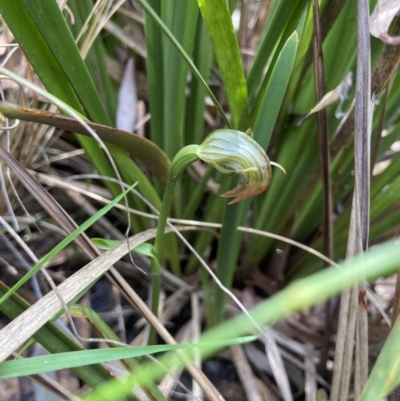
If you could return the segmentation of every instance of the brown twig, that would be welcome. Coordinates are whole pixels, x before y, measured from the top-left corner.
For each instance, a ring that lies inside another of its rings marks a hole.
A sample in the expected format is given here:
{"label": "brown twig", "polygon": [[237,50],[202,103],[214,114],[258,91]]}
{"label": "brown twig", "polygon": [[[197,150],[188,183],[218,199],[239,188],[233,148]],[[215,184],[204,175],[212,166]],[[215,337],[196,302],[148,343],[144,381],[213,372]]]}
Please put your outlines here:
{"label": "brown twig", "polygon": [[[356,253],[361,253],[367,250],[369,235],[370,201],[370,137],[372,118],[371,89],[371,66],[369,20],[369,6],[367,0],[358,0],[358,40],[357,63],[357,72],[355,106],[355,200],[354,204],[356,213]],[[355,399],[358,399],[368,378],[368,313],[366,305],[365,284],[359,286],[359,299],[357,317],[355,381],[354,385]]]}
{"label": "brown twig", "polygon": [[[395,72],[400,61],[400,46],[392,46],[386,45],[373,71],[371,79],[371,92],[377,96],[379,96],[381,92],[393,74]],[[354,106],[339,127],[330,146],[331,157],[335,156],[346,142],[347,142],[354,131]],[[394,36],[400,35],[400,18],[398,18],[393,29],[392,34]]]}
{"label": "brown twig", "polygon": [[[332,201],[330,171],[329,138],[326,110],[324,109],[317,112],[318,132],[322,182],[323,192],[324,214],[323,221],[324,255],[331,259],[333,254],[332,221]],[[313,0],[313,22],[314,26],[313,39],[314,69],[315,96],[316,104],[319,103],[325,94],[325,78],[323,61],[322,38],[318,0]],[[320,366],[320,372],[326,372],[326,362],[328,358],[329,344],[330,335],[331,331],[330,326],[330,301],[327,301],[325,307],[325,318],[324,349],[321,359]]]}
{"label": "brown twig", "polygon": [[[347,257],[351,258],[367,249],[369,232],[369,204],[370,182],[370,139],[372,106],[371,101],[370,43],[369,25],[368,21],[369,15],[368,4],[367,0],[358,0],[358,35],[357,72],[355,109],[355,188],[352,207],[352,211],[347,252]],[[347,399],[354,337],[354,324],[356,328],[356,340],[354,398],[358,400],[368,376],[368,329],[365,286],[361,285],[359,289],[355,288],[343,295],[339,322],[337,347],[335,353],[335,365],[331,397],[332,401]]]}

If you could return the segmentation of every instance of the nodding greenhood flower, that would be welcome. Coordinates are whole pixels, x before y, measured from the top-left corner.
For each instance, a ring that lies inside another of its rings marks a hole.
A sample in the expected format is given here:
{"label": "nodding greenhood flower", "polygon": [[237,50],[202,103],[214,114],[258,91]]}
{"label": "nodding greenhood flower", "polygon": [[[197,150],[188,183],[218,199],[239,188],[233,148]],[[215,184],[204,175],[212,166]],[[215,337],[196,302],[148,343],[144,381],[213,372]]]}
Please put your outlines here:
{"label": "nodding greenhood flower", "polygon": [[[285,170],[281,166],[273,162],[270,162],[265,152],[258,143],[253,140],[250,136],[242,132],[229,129],[221,129],[213,132],[206,137],[202,144],[198,145],[189,145],[183,148],[177,153],[172,162],[171,167],[170,177],[175,181],[178,175],[191,163],[199,159],[211,165],[219,171],[225,174],[232,175],[236,174],[240,176],[236,187],[220,196],[230,198],[235,198],[228,204],[233,204],[257,195],[265,191],[268,187],[270,183],[272,174],[271,169],[271,165],[279,166],[285,174]],[[169,197],[173,197],[170,193]]]}
{"label": "nodding greenhood flower", "polygon": [[152,258],[151,271],[154,279],[152,286],[152,311],[156,316],[158,309],[158,295],[160,291],[160,282],[159,278],[161,270],[164,237],[167,220],[173,197],[174,188],[179,175],[185,170],[188,165],[199,159],[210,164],[222,173],[231,175],[238,174],[239,180],[235,188],[221,195],[223,197],[230,197],[235,198],[228,204],[233,204],[264,192],[270,184],[271,178],[271,163],[266,154],[259,144],[254,141],[250,136],[242,132],[228,129],[216,130],[208,135],[201,145],[189,145],[183,148],[177,153],[172,161],[158,222],[156,236],[153,251],[155,257]]}
{"label": "nodding greenhood flower", "polygon": [[271,168],[271,164],[265,152],[258,143],[253,140],[250,136],[242,132],[229,129],[222,129],[213,132],[205,138],[202,144],[198,146],[196,153],[198,158],[211,165],[221,172],[230,175],[239,174],[239,180],[235,188],[221,195],[222,197],[231,198],[235,198],[228,204],[233,204],[257,195],[265,191],[270,184],[272,173]]}

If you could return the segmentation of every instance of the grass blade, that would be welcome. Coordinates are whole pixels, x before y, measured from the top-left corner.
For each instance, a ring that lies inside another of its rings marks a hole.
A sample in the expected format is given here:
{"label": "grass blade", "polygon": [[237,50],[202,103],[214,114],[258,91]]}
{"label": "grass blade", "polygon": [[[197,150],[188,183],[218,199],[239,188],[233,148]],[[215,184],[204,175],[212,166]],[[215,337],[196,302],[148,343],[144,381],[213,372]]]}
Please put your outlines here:
{"label": "grass blade", "polygon": [[[370,280],[374,278],[388,275],[398,270],[398,261],[400,257],[399,240],[389,242],[369,251],[363,255],[347,261],[341,265],[341,268],[332,267],[308,277],[297,281],[291,284],[274,296],[254,307],[250,312],[255,321],[260,325],[271,324],[295,312],[309,308],[327,299],[365,279]],[[222,338],[226,339],[240,336],[254,329],[247,316],[241,315],[222,324],[204,334],[198,343],[200,354],[204,357],[214,354],[219,348],[216,341]],[[101,389],[103,397],[112,395],[116,397],[126,394],[127,388],[131,389],[133,386],[142,385],[161,377],[165,372],[164,368],[159,363],[150,365],[146,370],[141,371],[127,377],[123,387],[115,379],[105,384]],[[171,355],[167,355],[159,359],[165,367],[171,363]],[[98,401],[97,394],[89,394],[83,400]],[[189,350],[185,355],[192,356]]]}
{"label": "grass blade", "polygon": [[268,148],[271,137],[283,100],[292,72],[297,52],[298,42],[298,37],[295,31],[289,38],[285,44],[277,60],[270,77],[265,93],[257,110],[254,128],[254,138],[264,149]]}
{"label": "grass blade", "polygon": [[[106,111],[100,98],[99,94],[90,74],[80,54],[77,46],[56,1],[52,0],[44,2],[37,0],[24,0],[25,5],[32,17],[36,25],[40,30],[43,37],[54,56],[60,65],[83,106],[93,121],[107,125],[112,125],[111,120]],[[63,45],[59,46],[61,37]],[[35,67],[35,70],[41,69]]]}
{"label": "grass blade", "polygon": [[[87,220],[80,226],[65,238],[46,255],[23,277],[13,286],[11,290],[0,299],[0,305],[9,297],[14,293],[36,273],[49,261],[53,258],[82,233],[88,229],[92,225],[101,217],[107,213],[116,204],[121,201],[126,194],[137,185],[135,184],[125,191]],[[3,152],[1,149],[0,153]]]}
{"label": "grass blade", "polygon": [[383,399],[400,384],[400,363],[398,349],[399,349],[400,327],[400,321],[398,318],[395,324],[392,328],[391,332],[374,366],[361,395],[361,401],[373,401]]}
{"label": "grass blade", "polygon": [[212,44],[226,92],[230,109],[232,115],[233,127],[242,130],[248,129],[248,110],[247,89],[238,43],[232,23],[231,15],[227,4],[225,0],[197,0],[206,25]]}
{"label": "grass blade", "polygon": [[[0,340],[0,360],[2,361],[6,358],[16,349],[36,332],[36,327],[40,327],[49,321],[62,310],[62,306],[58,299],[58,295],[51,291],[33,305],[26,311],[10,323],[2,330]],[[90,287],[100,277],[106,273],[113,264],[132,249],[145,242],[151,239],[155,236],[155,229],[150,229],[129,238],[129,250],[126,241],[99,256],[66,280],[58,286],[59,293],[63,298],[66,304],[74,300]],[[34,324],[26,325],[26,319],[32,318],[35,315]]]}
{"label": "grass blade", "polygon": [[[71,351],[79,351],[83,348],[63,332],[53,323],[49,322],[40,328],[37,332],[33,334],[33,338],[51,353],[57,353]],[[74,373],[82,380],[90,386],[95,388],[105,381],[109,379],[109,373],[101,364],[92,366],[73,368]],[[15,319],[31,306],[23,299],[16,294],[12,294],[5,302],[0,305],[0,310],[11,319]],[[10,289],[0,282],[0,296],[4,297],[6,294],[10,292]]]}
{"label": "grass blade", "polygon": [[193,74],[201,83],[207,92],[211,99],[224,121],[228,128],[230,127],[230,123],[217,99],[212,91],[209,87],[204,79],[191,59],[159,16],[153,9],[146,0],[137,0],[151,19],[152,18],[159,28],[174,45],[177,49],[188,65]]}
{"label": "grass blade", "polygon": [[[72,352],[67,352],[28,358],[20,360],[8,361],[0,363],[0,378],[15,377],[48,372],[54,370],[79,367],[129,358],[137,358],[143,356],[180,349],[196,348],[196,344],[165,344],[162,345],[106,348],[108,349],[79,350]],[[227,347],[253,341],[258,337],[256,336],[249,336],[226,341],[221,341],[219,347]]]}
{"label": "grass blade", "polygon": [[163,68],[163,58],[162,35],[161,30],[157,23],[154,16],[157,16],[160,20],[161,10],[161,4],[160,0],[148,0],[147,3],[152,12],[145,12],[145,24],[146,42],[147,54],[146,63],[149,91],[149,102],[152,118],[150,122],[151,130],[151,138],[158,146],[163,146],[163,120],[164,116],[163,107],[164,91]]}
{"label": "grass blade", "polygon": [[[118,129],[98,124],[88,122],[89,127],[93,128],[102,140],[119,147],[120,149],[128,152],[146,166],[149,170],[160,182],[164,187],[167,181],[170,167],[170,161],[163,151],[157,145],[143,137]],[[16,119],[44,124],[88,136],[90,136],[86,129],[77,120],[52,113],[44,112],[40,110],[24,108],[5,102],[0,102],[0,113],[9,118]]]}
{"label": "grass blade", "polygon": [[[274,9],[269,20],[266,25],[264,33],[255,58],[247,79],[247,83],[249,96],[249,101],[252,105],[256,97],[258,88],[263,79],[265,67],[272,56],[276,45],[281,39],[281,35],[286,29],[288,24],[293,20],[297,22],[307,2],[303,1],[298,1],[289,8],[285,1],[281,0],[274,4]],[[283,39],[285,44],[286,40],[292,33],[295,28],[295,26],[287,37]]]}
{"label": "grass blade", "polygon": [[[164,102],[163,137],[164,143],[163,148],[167,155],[172,159],[183,144],[185,121],[186,106],[187,102],[186,95],[187,79],[189,66],[180,56],[178,51],[173,44],[165,36],[163,49],[164,59]],[[195,40],[194,40],[198,18],[198,9],[197,4],[193,1],[186,1],[182,3],[180,0],[172,0],[174,1],[163,2],[162,10],[167,9],[167,13],[171,16],[170,20],[166,19],[166,23],[169,25],[171,32],[187,54],[191,56]]]}

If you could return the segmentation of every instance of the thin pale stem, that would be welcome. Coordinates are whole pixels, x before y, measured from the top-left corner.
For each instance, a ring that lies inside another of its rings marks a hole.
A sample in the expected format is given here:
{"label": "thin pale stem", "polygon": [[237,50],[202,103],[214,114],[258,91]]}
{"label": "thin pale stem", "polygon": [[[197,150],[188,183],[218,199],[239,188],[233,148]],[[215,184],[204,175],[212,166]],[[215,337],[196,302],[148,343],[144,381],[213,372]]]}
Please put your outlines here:
{"label": "thin pale stem", "polygon": [[[178,177],[170,174],[163,200],[157,227],[157,232],[154,247],[155,258],[152,258],[151,267],[152,282],[151,289],[151,310],[155,316],[158,316],[159,296],[161,288],[161,269],[163,254],[163,247],[166,224],[169,212],[171,207],[175,185]],[[148,344],[154,344],[156,333],[155,328],[151,326]]]}
{"label": "thin pale stem", "polygon": [[[333,252],[332,201],[330,171],[329,142],[328,127],[326,110],[320,110],[317,114],[319,141],[321,172],[323,192],[324,214],[323,223],[324,255],[330,259],[332,259]],[[314,30],[313,39],[314,63],[315,91],[315,98],[317,105],[325,94],[325,78],[323,61],[322,40],[320,21],[320,15],[318,1],[314,0],[313,3]],[[325,303],[325,320],[324,347],[319,368],[321,373],[326,373],[326,364],[328,357],[329,344],[331,331],[330,324],[330,299]]]}
{"label": "thin pale stem", "polygon": [[[157,226],[157,231],[154,246],[154,258],[152,258],[151,267],[152,281],[151,294],[151,309],[154,315],[158,316],[159,297],[161,286],[161,267],[163,263],[163,252],[164,238],[167,221],[173,198],[174,189],[179,175],[187,166],[197,160],[198,158],[196,151],[198,147],[195,145],[189,145],[179,151],[173,159],[168,181],[165,191]],[[154,344],[155,342],[156,333],[155,328],[151,326],[148,344]]]}

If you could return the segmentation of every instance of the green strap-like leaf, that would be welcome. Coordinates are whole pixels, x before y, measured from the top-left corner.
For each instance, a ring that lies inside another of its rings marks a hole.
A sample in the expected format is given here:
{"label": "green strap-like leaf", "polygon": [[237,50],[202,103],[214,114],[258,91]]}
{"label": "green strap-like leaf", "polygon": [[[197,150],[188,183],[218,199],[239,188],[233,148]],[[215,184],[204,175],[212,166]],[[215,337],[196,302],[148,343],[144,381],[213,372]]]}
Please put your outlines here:
{"label": "green strap-like leaf", "polygon": [[112,123],[101,101],[99,94],[90,74],[81,56],[78,48],[62,14],[56,1],[24,0],[24,4],[35,22],[47,44],[56,58],[84,107],[87,111],[91,119],[101,124],[111,125]]}
{"label": "green strap-like leaf", "polygon": [[[92,80],[80,55],[70,32],[57,3],[53,0],[43,2],[23,0],[5,0],[0,2],[0,12],[14,36],[48,91],[80,113],[84,113],[70,85],[72,85],[87,112],[95,122],[111,125],[97,92],[92,86]],[[129,184],[138,181],[143,195],[157,207],[160,207],[160,199],[146,177],[132,160],[121,149],[111,145],[109,149],[124,180]],[[116,177],[104,153],[93,139],[79,136],[77,137],[89,155],[95,167],[102,175]],[[105,184],[115,197],[120,191],[119,185],[105,181]],[[81,73],[83,77],[88,77],[88,82],[82,80]],[[50,14],[45,16],[40,14]],[[75,57],[79,56],[79,60]]]}
{"label": "green strap-like leaf", "polygon": [[[398,263],[400,252],[398,241],[392,241],[375,248],[360,256],[342,263],[341,268],[331,267],[309,277],[294,282],[276,294],[251,309],[250,314],[259,325],[271,324],[292,314],[309,308],[325,300],[358,283],[394,273],[398,268]],[[255,329],[246,315],[242,314],[210,330],[199,339],[198,345],[201,356],[206,357],[218,352],[218,340],[241,336]],[[156,363],[141,372],[136,371],[127,377],[122,385],[118,381],[109,382],[102,387],[102,396],[111,395],[115,397],[124,395],[135,385],[142,385],[151,380],[161,377],[165,374],[165,366],[171,363],[171,356],[167,354]],[[85,401],[98,401],[97,394],[91,394],[83,397]],[[380,399],[371,397],[362,399],[366,401]],[[190,350],[185,351],[190,355]]]}
{"label": "green strap-like leaf", "polygon": [[279,113],[289,80],[291,76],[297,50],[298,40],[297,32],[294,32],[287,41],[277,60],[271,75],[267,87],[260,105],[257,111],[257,116],[254,127],[254,139],[265,149],[267,148]]}
{"label": "green strap-like leaf", "polygon": [[[128,153],[146,166],[149,170],[160,182],[164,187],[166,184],[170,167],[170,161],[163,151],[157,145],[145,138],[122,130],[98,124],[88,122],[87,124],[96,132],[103,141],[117,146]],[[90,136],[86,129],[81,125],[79,121],[53,113],[44,112],[40,110],[25,108],[5,102],[0,102],[0,113],[7,118],[15,119],[39,123],[48,125],[72,132]]]}
{"label": "green strap-like leaf", "polygon": [[[62,330],[58,329],[54,323],[48,322],[35,333],[34,338],[45,348],[52,353],[56,353],[72,351],[81,351],[82,347],[68,336]],[[84,367],[77,367],[72,369],[77,376],[87,384],[94,388],[102,384],[109,378],[109,374],[103,366],[97,364]],[[14,319],[30,307],[30,305],[23,299],[16,294],[12,294],[10,298],[0,305],[0,309],[9,319]],[[0,281],[0,296],[2,297],[9,292],[9,288]]]}
{"label": "green strap-like leaf", "polygon": [[[40,66],[35,70],[42,82],[47,88],[52,87],[52,93],[57,97],[63,100],[76,110],[80,110],[79,103],[62,68],[56,59],[30,14],[26,8],[22,0],[5,0],[0,2],[0,12],[3,18],[12,32],[20,47],[30,60],[33,65]],[[58,85],[53,85],[56,81]]]}
{"label": "green strap-like leaf", "polygon": [[[255,98],[261,82],[262,82],[266,67],[274,52],[280,49],[275,47],[278,42],[282,40],[282,35],[290,24],[294,25],[293,30],[294,30],[300,16],[302,13],[308,1],[302,0],[298,0],[291,3],[289,7],[287,2],[280,0],[275,2],[274,1],[273,9],[267,23],[254,60],[247,78],[247,82],[250,102],[252,105]],[[293,31],[286,36],[287,38]]]}
{"label": "green strap-like leaf", "polygon": [[[27,375],[40,373],[67,368],[73,368],[85,366],[97,363],[107,362],[117,360],[136,357],[180,349],[194,348],[197,344],[170,344],[166,345],[159,345],[135,347],[123,347],[104,349],[84,350],[59,354],[47,355],[25,359],[4,362],[0,364],[0,378],[15,377],[19,377]],[[236,344],[241,344],[255,340],[258,336],[248,336],[240,338],[234,339],[227,341],[219,341],[218,344],[221,348]]]}
{"label": "green strap-like leaf", "polygon": [[246,130],[248,106],[247,93],[247,88],[238,44],[233,26],[231,17],[226,0],[197,0],[213,45],[215,55],[227,95],[228,101],[232,115],[233,127],[237,129]]}
{"label": "green strap-like leaf", "polygon": [[[163,103],[164,109],[163,122],[163,149],[171,160],[178,151],[183,143],[185,115],[187,101],[186,97],[187,95],[186,90],[189,67],[179,54],[173,43],[172,43],[164,36],[163,45],[164,63],[163,67],[164,73],[164,98]],[[171,15],[170,21],[166,21],[176,39],[181,43],[182,47],[188,55],[192,54],[196,29],[197,19],[199,12],[197,5],[194,1],[169,0],[168,2],[162,2],[163,10],[165,7]]]}
{"label": "green strap-like leaf", "polygon": [[[227,127],[230,127],[230,123],[216,97],[209,87],[204,79],[191,59],[162,20],[155,9],[152,8],[153,4],[149,5],[150,1],[142,0],[137,0],[140,5],[142,6],[146,13],[146,17],[151,18],[153,21],[173,44],[188,65],[194,76],[201,82],[224,121]],[[155,67],[153,62],[152,65],[152,71],[150,71],[150,80],[154,78],[158,83],[159,75],[159,69]],[[156,54],[158,47],[154,47],[152,50],[153,57]],[[159,4],[159,0],[152,0],[151,3]],[[159,37],[155,35],[155,40],[159,40]],[[150,58],[150,53],[148,48],[148,53]],[[157,87],[153,88],[156,92]],[[161,113],[160,109],[157,113]],[[161,126],[157,128],[161,130]],[[162,105],[158,105],[159,108]],[[153,44],[151,44],[152,48]]]}
{"label": "green strap-like leaf", "polygon": [[0,298],[0,305],[10,297],[19,288],[30,278],[37,272],[49,261],[57,255],[63,249],[93,224],[101,217],[107,213],[116,204],[124,198],[133,188],[137,184],[134,184],[129,188],[122,193],[112,201],[101,209],[65,238],[47,254],[33,267],[29,270],[30,271],[14,285],[10,291]]}

